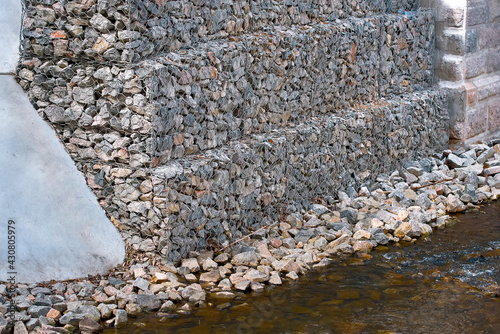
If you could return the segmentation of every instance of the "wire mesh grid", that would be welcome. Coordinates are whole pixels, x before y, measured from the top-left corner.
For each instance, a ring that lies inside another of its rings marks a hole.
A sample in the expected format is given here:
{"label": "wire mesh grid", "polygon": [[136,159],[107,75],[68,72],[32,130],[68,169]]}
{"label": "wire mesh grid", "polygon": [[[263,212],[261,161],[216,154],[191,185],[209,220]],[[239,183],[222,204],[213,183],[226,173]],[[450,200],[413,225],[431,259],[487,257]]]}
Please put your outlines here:
{"label": "wire mesh grid", "polygon": [[[372,122],[371,134],[359,131],[355,112],[335,111],[339,118],[322,125],[326,114],[345,106],[341,96],[370,100],[379,93],[381,85],[375,80],[372,89],[359,90],[352,84],[355,69],[365,78],[373,76],[368,66],[356,68],[348,60],[357,51],[365,62],[381,53],[370,51],[367,41],[352,43],[351,39],[369,33],[381,39],[380,30],[372,21],[347,21],[338,27],[320,26],[309,35],[297,35],[296,30],[284,29],[270,33],[270,26],[309,23],[352,15],[362,17],[384,1],[367,1],[353,7],[350,1],[297,1],[289,5],[264,1],[207,2],[203,1],[87,0],[78,1],[24,0],[21,58],[17,77],[40,115],[53,127],[110,218],[133,249],[147,253],[155,253],[175,261],[196,249],[217,249],[253,229],[277,221],[290,213],[308,209],[311,202],[323,200],[333,204],[332,190],[369,182],[370,176],[360,179],[354,171],[389,168],[382,155],[402,156],[405,147],[396,147],[401,136],[389,137],[395,127],[386,128],[385,122]],[[312,55],[325,59],[333,47],[338,47],[339,63],[318,65]],[[307,36],[301,43],[311,43],[311,56],[306,51],[302,60],[299,56],[300,44],[296,36]],[[403,117],[394,126],[412,127],[411,119]],[[327,44],[316,43],[314,37],[333,35]],[[389,121],[391,107],[377,109],[386,111],[380,118]],[[308,71],[298,70],[289,64],[299,61]],[[330,81],[320,80],[319,73],[329,71]],[[352,34],[345,42],[337,37]],[[351,80],[341,79],[344,70]],[[338,36],[330,32],[345,28]],[[412,111],[410,107],[401,111],[406,115]],[[340,80],[340,88],[331,85]]]}

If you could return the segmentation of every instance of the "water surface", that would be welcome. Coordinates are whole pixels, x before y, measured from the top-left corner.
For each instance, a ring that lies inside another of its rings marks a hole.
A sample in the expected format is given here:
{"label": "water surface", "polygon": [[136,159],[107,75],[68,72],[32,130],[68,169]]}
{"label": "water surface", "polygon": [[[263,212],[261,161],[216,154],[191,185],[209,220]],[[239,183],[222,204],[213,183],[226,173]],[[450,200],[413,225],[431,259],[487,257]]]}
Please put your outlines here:
{"label": "water surface", "polygon": [[371,253],[372,259],[349,258],[341,259],[323,270],[313,270],[296,282],[287,283],[280,287],[268,288],[265,292],[241,294],[236,299],[226,303],[208,298],[208,302],[214,305],[193,311],[190,315],[166,315],[151,314],[135,319],[130,319],[128,327],[115,331],[120,334],[145,333],[377,333],[500,333],[500,201],[483,207],[477,212],[457,216],[459,222],[453,226],[435,233],[425,239],[398,247],[381,248]]}

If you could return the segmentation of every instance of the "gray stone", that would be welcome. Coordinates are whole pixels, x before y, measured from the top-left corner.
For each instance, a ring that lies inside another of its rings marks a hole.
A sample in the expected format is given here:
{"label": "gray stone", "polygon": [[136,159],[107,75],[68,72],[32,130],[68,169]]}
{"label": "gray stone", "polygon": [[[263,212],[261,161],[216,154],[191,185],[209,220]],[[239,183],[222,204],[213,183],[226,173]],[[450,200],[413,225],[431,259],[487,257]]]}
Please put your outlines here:
{"label": "gray stone", "polygon": [[50,311],[51,307],[49,306],[34,306],[36,305],[32,306],[28,309],[28,313],[29,313],[31,317],[35,317],[46,316],[46,314]]}
{"label": "gray stone", "polygon": [[[27,330],[31,332],[32,331],[38,326],[40,326],[40,323],[38,318],[32,318],[26,322],[25,325]],[[0,333],[2,333],[1,331],[1,327],[0,329]]]}
{"label": "gray stone", "polygon": [[127,325],[128,319],[127,313],[125,310],[121,309],[117,309],[116,312],[114,324],[115,328],[121,328]]}
{"label": "gray stone", "polygon": [[275,271],[271,273],[269,280],[269,284],[276,285],[281,285],[282,283],[282,281],[279,272]]}
{"label": "gray stone", "polygon": [[290,249],[294,249],[296,245],[296,242],[294,238],[284,238],[282,241],[282,245],[287,248]]}
{"label": "gray stone", "polygon": [[251,268],[245,273],[244,278],[252,282],[260,282],[258,283],[267,282],[269,279],[269,275],[256,269]]}
{"label": "gray stone", "polygon": [[103,327],[98,322],[94,320],[89,318],[86,318],[81,321],[80,322],[78,326],[82,334],[91,334],[100,333],[103,331]]}
{"label": "gray stone", "polygon": [[207,271],[209,270],[216,269],[218,268],[218,264],[213,260],[210,258],[208,258],[203,261],[202,266],[203,270]]}
{"label": "gray stone", "polygon": [[68,324],[70,325],[77,326],[81,320],[85,319],[85,315],[72,312],[68,312],[62,316],[59,320],[60,323],[64,325]]}
{"label": "gray stone", "polygon": [[432,201],[429,198],[427,194],[419,194],[415,202],[416,205],[419,206],[425,210],[426,210],[432,205]]}
{"label": "gray stone", "polygon": [[182,265],[180,266],[189,268],[189,269],[191,273],[195,273],[199,271],[200,269],[199,263],[198,262],[196,258],[190,258],[186,259],[183,259],[182,261]]}
{"label": "gray stone", "polygon": [[51,122],[55,123],[64,122],[64,108],[54,105],[50,105],[46,107],[44,111],[47,117]]}
{"label": "gray stone", "polygon": [[75,87],[72,92],[74,100],[80,103],[85,104],[90,104],[94,103],[95,100],[94,95],[94,88],[90,87],[85,88]]}
{"label": "gray stone", "polygon": [[446,160],[446,164],[450,167],[453,168],[459,168],[464,166],[465,164],[465,160],[452,153],[450,154],[449,154]]}
{"label": "gray stone", "polygon": [[231,261],[232,264],[238,266],[243,266],[256,267],[260,258],[260,257],[257,252],[253,251],[250,251],[241,253],[235,255]]}
{"label": "gray stone", "polygon": [[170,300],[167,300],[167,301],[163,303],[159,311],[162,312],[170,312],[175,310],[176,308],[175,304]]}
{"label": "gray stone", "polygon": [[221,278],[220,271],[217,269],[215,269],[208,272],[204,273],[203,272],[200,276],[199,281],[201,284],[206,283],[218,283]]}
{"label": "gray stone", "polygon": [[139,277],[133,282],[133,286],[138,288],[139,289],[144,291],[148,290],[149,286],[149,282],[145,279],[141,277]]}
{"label": "gray stone", "polygon": [[97,307],[90,305],[83,305],[79,307],[78,306],[77,312],[87,318],[89,318],[97,322],[101,321],[101,314]]}
{"label": "gray stone", "polygon": [[195,303],[201,301],[205,301],[206,297],[206,293],[199,284],[192,284],[188,286],[182,291],[182,297],[192,303]]}
{"label": "gray stone", "polygon": [[355,224],[357,220],[358,212],[358,210],[351,208],[347,208],[343,210],[342,210],[340,214],[342,219],[342,217],[346,217],[350,224]]}
{"label": "gray stone", "polygon": [[33,302],[34,305],[43,306],[47,306],[51,307],[52,306],[52,302],[48,297],[43,294],[39,294],[35,299]]}
{"label": "gray stone", "polygon": [[99,13],[96,13],[90,20],[91,25],[99,31],[104,33],[107,32],[113,28],[114,28],[114,25],[105,17]]}
{"label": "gray stone", "polygon": [[313,216],[303,225],[306,227],[310,227],[310,228],[319,226],[323,224],[323,221],[320,219],[314,216]]}
{"label": "gray stone", "polygon": [[311,209],[312,210],[319,216],[323,215],[325,213],[330,211],[326,206],[319,204],[312,204]]}
{"label": "gray stone", "polygon": [[154,311],[158,310],[161,306],[161,301],[155,295],[143,294],[138,294],[137,297],[137,303],[140,308],[147,311]]}
{"label": "gray stone", "polygon": [[305,243],[311,238],[315,235],[314,231],[310,229],[306,229],[308,230],[300,230],[294,237],[295,241],[297,242],[301,242]]}

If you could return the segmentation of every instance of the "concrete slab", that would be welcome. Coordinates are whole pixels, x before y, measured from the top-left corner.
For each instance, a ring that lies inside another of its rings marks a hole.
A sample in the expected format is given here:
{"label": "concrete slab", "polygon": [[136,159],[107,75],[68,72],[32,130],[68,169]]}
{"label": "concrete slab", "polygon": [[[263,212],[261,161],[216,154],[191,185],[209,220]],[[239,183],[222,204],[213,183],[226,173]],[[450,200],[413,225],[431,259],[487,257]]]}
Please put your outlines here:
{"label": "concrete slab", "polygon": [[[60,280],[83,277],[89,274],[104,273],[117,264],[122,263],[125,254],[123,241],[115,227],[106,217],[93,194],[87,186],[83,176],[78,170],[51,128],[39,117],[22,90],[12,76],[0,75],[0,259],[0,280],[5,280],[14,275],[17,282],[37,282],[55,279]],[[15,232],[15,259],[13,263],[9,263],[8,258],[9,246],[7,241],[9,220]]]}
{"label": "concrete slab", "polygon": [[20,32],[22,15],[22,9],[21,0],[1,0],[0,19],[0,67],[0,73],[14,73],[19,59]]}

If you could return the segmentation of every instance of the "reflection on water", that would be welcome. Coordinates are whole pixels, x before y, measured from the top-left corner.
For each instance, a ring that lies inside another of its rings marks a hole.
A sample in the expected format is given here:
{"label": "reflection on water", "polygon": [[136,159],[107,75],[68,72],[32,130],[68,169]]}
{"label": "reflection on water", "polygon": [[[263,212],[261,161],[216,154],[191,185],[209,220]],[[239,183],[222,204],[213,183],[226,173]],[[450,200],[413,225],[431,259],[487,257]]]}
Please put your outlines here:
{"label": "reflection on water", "polygon": [[215,305],[194,311],[191,315],[150,315],[133,320],[128,328],[120,329],[119,333],[349,333],[500,333],[500,203],[494,203],[477,212],[459,216],[460,223],[443,231],[438,231],[425,240],[419,240],[414,244],[380,249],[372,253],[373,259],[364,262],[357,258],[340,259],[328,268],[311,272],[298,281],[281,287],[271,288],[260,294],[240,294],[238,298],[226,304],[222,301],[208,300]]}

